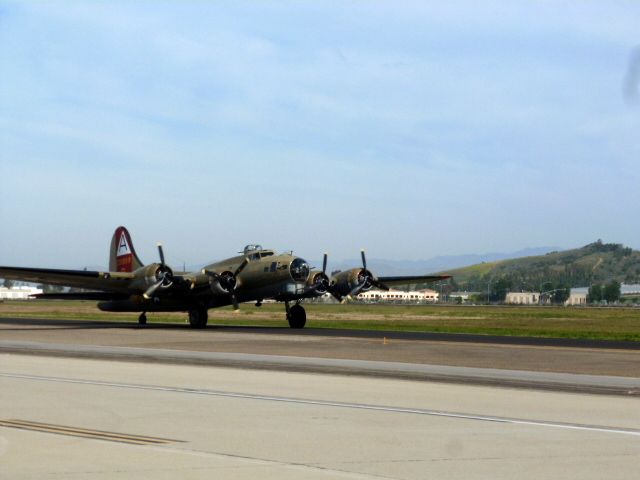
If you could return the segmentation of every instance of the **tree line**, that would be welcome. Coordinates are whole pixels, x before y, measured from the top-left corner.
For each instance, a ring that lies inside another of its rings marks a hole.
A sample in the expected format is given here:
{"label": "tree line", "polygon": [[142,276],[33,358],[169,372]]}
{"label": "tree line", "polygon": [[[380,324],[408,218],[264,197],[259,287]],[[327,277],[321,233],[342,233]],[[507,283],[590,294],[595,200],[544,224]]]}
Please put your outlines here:
{"label": "tree line", "polygon": [[598,303],[605,301],[608,303],[613,303],[619,301],[621,296],[621,284],[615,280],[605,284],[595,284],[590,287],[588,291],[587,300],[590,303]]}

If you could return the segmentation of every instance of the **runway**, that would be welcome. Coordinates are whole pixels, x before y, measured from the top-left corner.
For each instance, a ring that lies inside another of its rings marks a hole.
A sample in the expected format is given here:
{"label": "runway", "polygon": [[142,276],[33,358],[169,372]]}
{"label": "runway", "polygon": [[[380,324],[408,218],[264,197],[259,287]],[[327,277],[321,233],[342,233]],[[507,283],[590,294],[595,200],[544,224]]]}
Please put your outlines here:
{"label": "runway", "polygon": [[563,346],[561,341],[491,343],[491,338],[399,334],[366,332],[214,327],[199,331],[177,325],[156,325],[150,328],[129,324],[0,318],[0,479],[53,478],[152,478],[397,479],[448,478],[488,479],[591,478],[635,479],[640,466],[640,351],[621,344],[589,343]]}
{"label": "runway", "polygon": [[572,374],[640,378],[640,352],[637,343],[580,341],[562,339],[508,338],[475,335],[437,334],[314,329],[293,330],[288,328],[234,327],[209,327],[203,330],[194,330],[185,325],[171,325],[153,324],[142,327],[135,324],[65,320],[2,318],[0,322],[0,340],[7,342],[35,342],[45,344],[155,349],[182,352],[200,352],[318,358],[397,363]]}
{"label": "runway", "polygon": [[279,478],[383,478],[406,479],[435,478],[636,478],[640,462],[640,412],[637,399],[631,398],[374,378],[221,368],[0,354],[0,479],[43,478]]}
{"label": "runway", "polygon": [[432,381],[563,391],[640,397],[640,378],[530,371],[391,362],[277,355],[266,355],[238,353],[189,351],[165,349],[58,344],[0,340],[0,352],[72,358],[102,359],[201,366],[219,366],[249,369],[380,377],[411,380]]}

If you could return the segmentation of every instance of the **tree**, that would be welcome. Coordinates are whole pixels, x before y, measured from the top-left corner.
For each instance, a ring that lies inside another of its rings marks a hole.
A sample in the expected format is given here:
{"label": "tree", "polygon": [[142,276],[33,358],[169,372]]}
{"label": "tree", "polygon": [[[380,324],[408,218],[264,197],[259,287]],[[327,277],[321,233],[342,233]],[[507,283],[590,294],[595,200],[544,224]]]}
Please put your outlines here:
{"label": "tree", "polygon": [[513,283],[510,278],[504,277],[497,280],[492,286],[492,299],[499,302],[503,302],[505,300],[507,292],[511,289]]}
{"label": "tree", "polygon": [[558,304],[563,304],[569,298],[571,288],[566,285],[557,285],[553,292],[551,298],[551,302]]}
{"label": "tree", "polygon": [[8,279],[4,279],[3,286],[6,288],[11,289],[15,284],[16,283],[12,280]]}
{"label": "tree", "polygon": [[620,298],[621,294],[621,286],[619,282],[613,280],[605,286],[602,290],[602,295],[603,299],[609,303],[613,303],[617,302]]}
{"label": "tree", "polygon": [[469,296],[469,301],[474,304],[478,304],[483,303],[486,299],[486,294],[476,293],[478,294],[473,294]]}
{"label": "tree", "polygon": [[587,301],[590,303],[597,303],[603,300],[603,290],[602,285],[598,284],[594,284],[589,288],[587,297]]}

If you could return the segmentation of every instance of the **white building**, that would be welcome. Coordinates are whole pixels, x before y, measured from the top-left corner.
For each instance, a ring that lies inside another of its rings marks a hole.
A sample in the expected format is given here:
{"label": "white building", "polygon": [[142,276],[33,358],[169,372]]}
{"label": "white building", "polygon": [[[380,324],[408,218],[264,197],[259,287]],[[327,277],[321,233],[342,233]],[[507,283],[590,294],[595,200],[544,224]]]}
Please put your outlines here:
{"label": "white building", "polygon": [[433,290],[428,289],[413,291],[405,291],[393,289],[387,291],[375,290],[376,289],[365,292],[363,292],[358,295],[358,299],[367,302],[411,303],[437,302],[439,298],[439,293]]}
{"label": "white building", "polygon": [[579,292],[581,291],[576,292],[575,289],[572,289],[569,298],[565,301],[564,306],[587,305],[587,292]]}
{"label": "white building", "polygon": [[505,299],[505,304],[518,304],[523,305],[538,304],[540,300],[540,294],[537,292],[507,292]]}
{"label": "white building", "polygon": [[[540,304],[540,294],[537,292],[508,292],[505,299],[505,304],[516,304],[523,305]],[[587,293],[578,289],[572,289],[569,298],[564,303],[565,306],[586,305],[587,301]]]}
{"label": "white building", "polygon": [[468,302],[469,301],[471,296],[474,295],[479,295],[479,292],[455,291],[457,292],[451,292],[448,297],[450,302],[451,301],[458,301],[464,303]]}
{"label": "white building", "polygon": [[38,288],[23,286],[16,287],[8,288],[4,287],[0,287],[0,300],[27,300],[31,298],[29,296],[43,293],[43,290]]}
{"label": "white building", "polygon": [[636,295],[640,294],[640,284],[623,284],[625,283],[621,284],[621,295]]}

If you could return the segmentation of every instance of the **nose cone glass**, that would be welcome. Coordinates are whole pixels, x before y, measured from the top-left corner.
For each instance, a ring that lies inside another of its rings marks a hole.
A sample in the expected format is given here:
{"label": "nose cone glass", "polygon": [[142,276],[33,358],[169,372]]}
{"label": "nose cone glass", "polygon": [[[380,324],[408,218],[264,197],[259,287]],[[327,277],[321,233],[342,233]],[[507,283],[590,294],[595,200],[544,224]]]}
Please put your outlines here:
{"label": "nose cone glass", "polygon": [[302,282],[307,280],[310,270],[309,266],[307,262],[301,258],[297,258],[290,264],[290,269],[291,277],[296,281]]}

